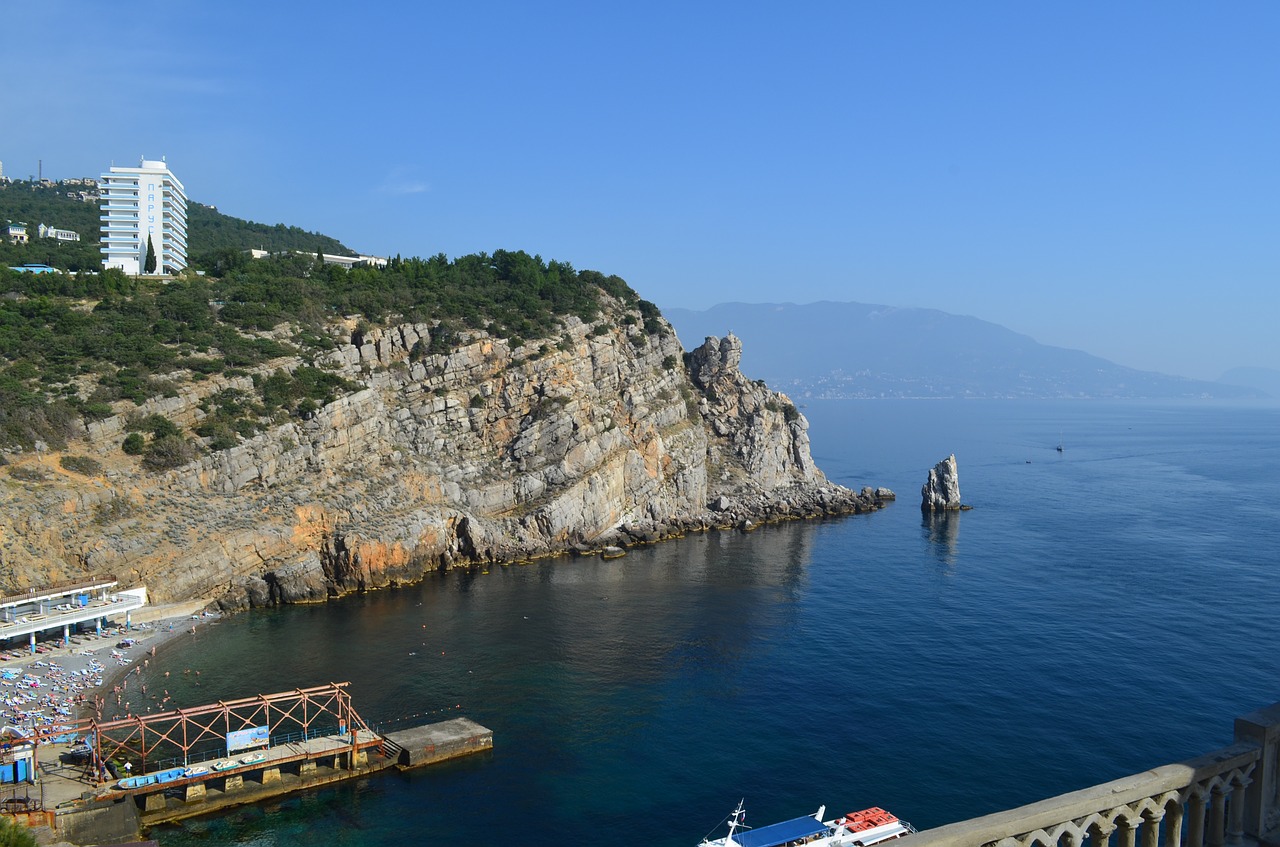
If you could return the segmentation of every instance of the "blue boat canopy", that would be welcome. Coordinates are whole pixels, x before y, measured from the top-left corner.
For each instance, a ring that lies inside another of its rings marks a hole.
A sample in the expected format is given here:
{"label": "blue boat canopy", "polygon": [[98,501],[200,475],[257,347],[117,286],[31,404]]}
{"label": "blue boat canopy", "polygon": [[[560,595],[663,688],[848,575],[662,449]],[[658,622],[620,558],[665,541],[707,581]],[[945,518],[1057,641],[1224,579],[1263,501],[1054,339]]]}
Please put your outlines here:
{"label": "blue boat canopy", "polygon": [[754,829],[735,832],[732,840],[742,847],[773,847],[828,831],[828,827],[811,815]]}

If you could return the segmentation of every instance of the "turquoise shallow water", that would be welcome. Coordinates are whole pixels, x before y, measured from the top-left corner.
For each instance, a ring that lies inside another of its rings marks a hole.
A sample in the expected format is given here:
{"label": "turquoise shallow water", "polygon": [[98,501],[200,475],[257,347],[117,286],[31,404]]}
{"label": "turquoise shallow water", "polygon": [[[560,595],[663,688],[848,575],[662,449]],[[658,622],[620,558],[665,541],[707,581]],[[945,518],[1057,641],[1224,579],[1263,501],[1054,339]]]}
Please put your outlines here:
{"label": "turquoise shallow water", "polygon": [[[402,845],[512,837],[530,845],[597,844],[623,836],[645,845],[693,845],[745,797],[750,822],[881,804],[922,827],[993,811],[1209,751],[1229,742],[1234,717],[1280,699],[1276,565],[1280,558],[1280,408],[1078,403],[881,401],[809,403],[815,460],[836,482],[891,486],[902,499],[875,515],[694,536],[609,560],[571,559],[438,575],[417,586],[329,603],[236,616],[178,642],[152,662],[146,682],[184,706],[350,679],[358,709],[370,723],[411,715],[466,715],[495,730],[493,753],[405,775],[389,775],[154,831],[163,847],[199,843]],[[941,521],[921,517],[917,495],[929,466],[955,451],[964,499],[975,509]]]}

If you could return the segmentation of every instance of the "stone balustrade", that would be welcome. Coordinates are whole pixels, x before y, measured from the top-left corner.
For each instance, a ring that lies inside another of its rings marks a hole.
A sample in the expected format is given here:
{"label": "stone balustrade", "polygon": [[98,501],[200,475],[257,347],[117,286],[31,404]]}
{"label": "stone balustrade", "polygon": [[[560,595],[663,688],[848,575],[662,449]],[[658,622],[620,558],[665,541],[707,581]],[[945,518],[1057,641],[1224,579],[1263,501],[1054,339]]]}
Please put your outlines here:
{"label": "stone balustrade", "polygon": [[1278,703],[1235,720],[1235,744],[1209,754],[1177,764],[1168,765],[1017,808],[924,831],[901,840],[900,847],[1080,847],[1087,838],[1090,847],[1220,847],[1277,842],[1268,836],[1280,823],[1277,771],[1280,748],[1280,707]]}

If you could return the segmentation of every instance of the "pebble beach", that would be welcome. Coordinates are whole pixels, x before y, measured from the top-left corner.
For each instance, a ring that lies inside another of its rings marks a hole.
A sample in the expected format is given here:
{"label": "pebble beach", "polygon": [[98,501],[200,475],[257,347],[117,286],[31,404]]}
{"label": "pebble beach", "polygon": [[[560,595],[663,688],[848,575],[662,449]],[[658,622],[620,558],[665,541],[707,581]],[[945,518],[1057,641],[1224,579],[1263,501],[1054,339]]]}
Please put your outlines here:
{"label": "pebble beach", "polygon": [[100,632],[74,634],[69,645],[62,645],[61,640],[38,643],[36,654],[25,644],[0,651],[0,734],[27,736],[38,730],[65,727],[69,730],[77,719],[96,717],[102,719],[159,712],[170,707],[163,692],[147,692],[143,685],[130,679],[141,672],[164,643],[190,634],[219,615],[204,611],[205,601],[191,603],[146,607],[134,613],[128,629],[118,620]]}

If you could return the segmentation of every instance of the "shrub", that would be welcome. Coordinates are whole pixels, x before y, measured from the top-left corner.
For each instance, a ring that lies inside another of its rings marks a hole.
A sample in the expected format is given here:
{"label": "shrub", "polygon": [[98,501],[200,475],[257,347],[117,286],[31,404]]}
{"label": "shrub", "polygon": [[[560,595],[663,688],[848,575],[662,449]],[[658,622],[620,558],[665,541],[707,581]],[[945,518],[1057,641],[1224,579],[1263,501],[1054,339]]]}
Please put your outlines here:
{"label": "shrub", "polygon": [[19,824],[15,821],[7,817],[0,817],[0,847],[36,847],[38,842],[34,834],[27,826]]}
{"label": "shrub", "polygon": [[10,469],[9,473],[11,477],[22,481],[35,482],[43,481],[47,479],[47,474],[42,469],[32,466],[15,466]]}
{"label": "shrub", "polygon": [[139,432],[132,432],[123,441],[121,446],[123,451],[128,455],[140,455],[146,450],[146,443],[144,438]]}
{"label": "shrub", "polygon": [[107,524],[122,520],[130,516],[134,511],[133,504],[127,499],[120,497],[114,497],[110,500],[99,504],[95,509],[94,522],[101,524]]}
{"label": "shrub", "polygon": [[81,409],[82,414],[86,421],[97,421],[105,419],[111,416],[114,411],[110,403],[104,402],[88,402],[83,405]]}
{"label": "shrub", "polygon": [[174,434],[169,434],[155,439],[147,448],[143,456],[142,463],[147,469],[156,471],[172,469],[186,464],[194,460],[198,454],[195,446],[181,436]]}
{"label": "shrub", "polygon": [[96,476],[102,474],[102,466],[100,462],[89,457],[73,456],[62,456],[59,461],[61,468],[86,476]]}
{"label": "shrub", "polygon": [[170,435],[178,435],[181,430],[171,421],[162,415],[152,414],[144,417],[130,420],[126,425],[126,429],[133,432],[149,432],[155,439]]}

